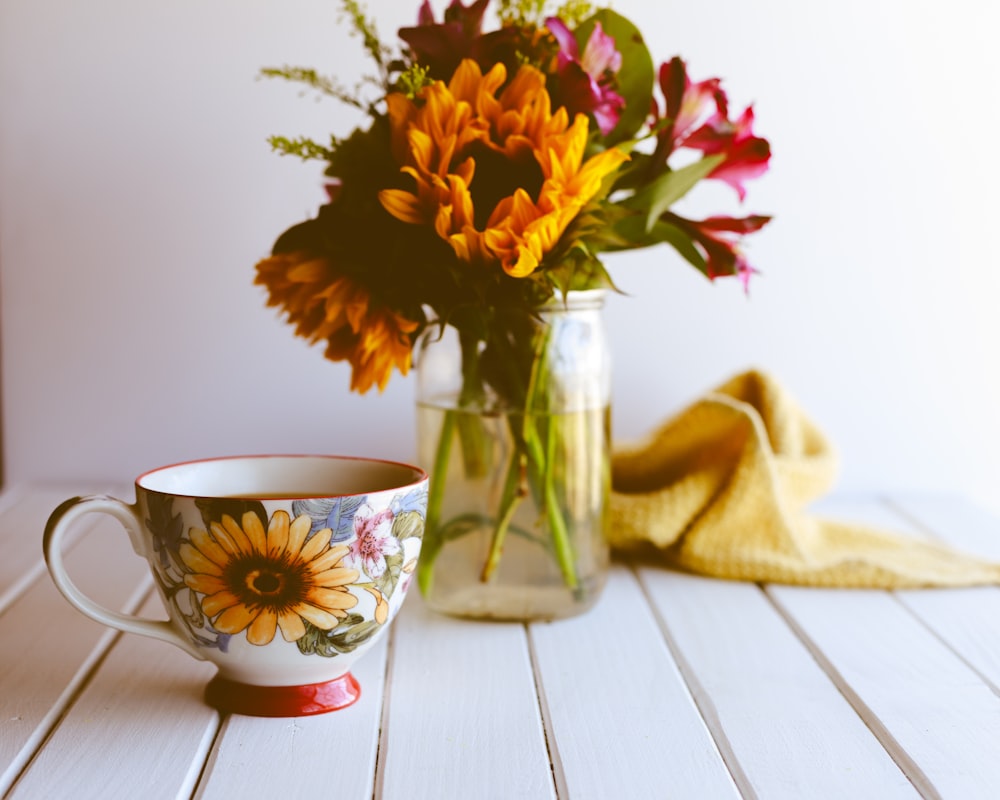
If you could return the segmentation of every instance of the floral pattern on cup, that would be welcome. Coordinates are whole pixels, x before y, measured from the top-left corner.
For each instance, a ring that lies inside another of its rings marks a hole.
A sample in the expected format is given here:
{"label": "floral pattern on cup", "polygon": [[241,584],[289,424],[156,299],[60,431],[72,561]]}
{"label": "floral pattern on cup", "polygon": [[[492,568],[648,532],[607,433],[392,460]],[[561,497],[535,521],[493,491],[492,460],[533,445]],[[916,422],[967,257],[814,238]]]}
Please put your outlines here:
{"label": "floral pattern on cup", "polygon": [[164,597],[184,621],[195,644],[228,652],[232,637],[244,637],[250,645],[265,646],[278,639],[297,645],[301,654],[331,657],[350,652],[369,640],[390,619],[390,600],[401,585],[405,589],[414,570],[424,527],[426,486],[386,498],[386,493],[292,501],[289,509],[278,508],[269,513],[261,501],[226,498],[196,501],[204,525],[184,527],[182,516],[173,509],[174,496],[150,494],[146,522],[158,557],[152,560]]}

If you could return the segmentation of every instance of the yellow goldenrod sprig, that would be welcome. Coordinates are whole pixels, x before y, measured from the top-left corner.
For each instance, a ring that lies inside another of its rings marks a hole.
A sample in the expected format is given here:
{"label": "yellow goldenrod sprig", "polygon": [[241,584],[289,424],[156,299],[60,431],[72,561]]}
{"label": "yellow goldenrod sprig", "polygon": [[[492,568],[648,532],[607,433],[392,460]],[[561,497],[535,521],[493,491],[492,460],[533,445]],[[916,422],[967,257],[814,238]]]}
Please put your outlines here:
{"label": "yellow goldenrod sprig", "polygon": [[330,144],[327,148],[308,138],[302,137],[292,139],[282,136],[275,135],[268,138],[269,143],[274,151],[282,155],[295,155],[304,161],[313,160],[322,160],[329,161],[333,156],[334,152],[341,142],[331,135]]}
{"label": "yellow goldenrod sprig", "polygon": [[285,66],[277,67],[261,68],[260,77],[271,78],[279,78],[294,82],[302,83],[321,94],[332,97],[348,105],[361,109],[366,109],[367,105],[354,94],[337,82],[335,78],[321,75],[311,68]]}

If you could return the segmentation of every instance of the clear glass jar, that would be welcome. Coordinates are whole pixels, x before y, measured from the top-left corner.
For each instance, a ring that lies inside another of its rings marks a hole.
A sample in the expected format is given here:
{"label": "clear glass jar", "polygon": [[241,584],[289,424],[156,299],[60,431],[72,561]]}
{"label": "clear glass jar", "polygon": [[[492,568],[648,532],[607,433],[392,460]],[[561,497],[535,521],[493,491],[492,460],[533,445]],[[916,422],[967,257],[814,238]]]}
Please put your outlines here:
{"label": "clear glass jar", "polygon": [[456,616],[510,620],[552,619],[580,613],[597,601],[606,579],[610,553],[604,535],[610,489],[610,354],[602,314],[604,291],[585,291],[551,302],[536,315],[522,313],[493,329],[488,342],[463,342],[454,328],[432,329],[421,343],[417,359],[419,459],[432,472],[427,522],[418,570],[419,586],[430,608]]}

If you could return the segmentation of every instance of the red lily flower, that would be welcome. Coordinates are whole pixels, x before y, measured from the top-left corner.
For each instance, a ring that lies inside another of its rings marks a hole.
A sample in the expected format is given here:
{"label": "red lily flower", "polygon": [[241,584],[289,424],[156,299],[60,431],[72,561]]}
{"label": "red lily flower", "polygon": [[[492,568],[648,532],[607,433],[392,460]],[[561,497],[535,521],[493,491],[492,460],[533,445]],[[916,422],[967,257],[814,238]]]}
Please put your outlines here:
{"label": "red lily flower", "polygon": [[746,193],[743,182],[761,175],[767,171],[770,157],[770,147],[767,140],[753,135],[752,126],[754,117],[752,107],[747,107],[739,119],[733,122],[718,113],[686,139],[685,146],[700,150],[706,155],[724,154],[725,160],[707,176],[720,180],[733,187],[742,202]]}
{"label": "red lily flower", "polygon": [[771,220],[770,216],[754,215],[743,218],[715,216],[700,221],[690,220],[668,211],[663,220],[678,227],[690,236],[696,248],[705,260],[706,274],[712,280],[718,277],[734,275],[738,276],[746,292],[751,276],[758,271],[751,266],[739,247],[742,237],[759,230]]}
{"label": "red lily flower", "polygon": [[[725,117],[728,111],[728,100],[717,77],[693,84],[688,77],[685,62],[676,55],[671,61],[662,63],[659,72],[659,84],[665,100],[665,118],[667,123],[658,135],[658,153],[664,159],[684,143],[697,124],[715,113]],[[654,104],[653,114],[658,118],[658,109]]]}
{"label": "red lily flower", "polygon": [[614,39],[606,34],[598,21],[595,26],[581,56],[576,38],[562,20],[557,17],[550,17],[545,24],[560,46],[557,59],[558,89],[555,93],[557,102],[566,107],[571,116],[579,112],[588,113],[593,115],[603,136],[609,134],[617,124],[625,104],[624,98],[613,89],[615,78],[622,65],[622,55],[616,48]]}
{"label": "red lily flower", "polygon": [[[770,157],[770,146],[767,140],[753,134],[752,127],[754,118],[752,106],[748,106],[736,121],[730,121],[728,113],[728,99],[717,78],[695,83],[690,82],[683,59],[675,57],[660,67],[659,83],[665,99],[665,125],[659,132],[655,160],[665,166],[666,160],[674,150],[684,147],[699,150],[706,155],[724,155],[724,160],[707,176],[731,185],[743,201],[746,192],[743,182],[766,172]],[[658,117],[658,109],[654,107],[654,115]]]}

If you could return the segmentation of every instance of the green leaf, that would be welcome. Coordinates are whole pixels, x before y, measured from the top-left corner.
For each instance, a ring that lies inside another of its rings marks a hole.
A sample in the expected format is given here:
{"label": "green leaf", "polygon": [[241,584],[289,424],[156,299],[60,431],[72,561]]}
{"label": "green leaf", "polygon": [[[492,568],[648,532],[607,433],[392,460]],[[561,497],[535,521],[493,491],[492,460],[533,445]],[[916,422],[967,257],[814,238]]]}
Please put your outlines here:
{"label": "green leaf", "polygon": [[423,516],[418,511],[406,511],[396,515],[393,521],[392,535],[401,541],[410,538],[421,538],[424,532],[425,524]]}
{"label": "green leaf", "polygon": [[658,240],[669,244],[689,263],[701,272],[707,275],[707,265],[705,259],[695,246],[691,237],[680,228],[674,225],[660,221],[653,227]]}
{"label": "green leaf", "polygon": [[374,585],[378,588],[387,599],[392,596],[402,570],[404,554],[401,548],[397,553],[389,554],[384,557],[386,562],[386,568],[381,576],[373,580]]}
{"label": "green leaf", "polygon": [[725,158],[721,155],[707,157],[679,169],[663,173],[623,202],[626,207],[645,213],[647,231],[652,230],[661,215],[680,199],[698,183],[709,175]]}
{"label": "green leaf", "polygon": [[597,22],[601,24],[603,31],[614,39],[616,48],[622,55],[622,66],[618,74],[617,90],[625,100],[625,107],[617,125],[607,138],[609,144],[629,139],[642,127],[649,114],[655,74],[653,61],[639,29],[625,17],[609,9],[601,9],[577,28],[574,33],[582,53]]}
{"label": "green leaf", "polygon": [[328,658],[335,657],[341,653],[349,653],[368,640],[380,629],[381,625],[374,620],[364,620],[363,616],[352,613],[334,629],[330,631],[321,630],[307,621],[304,622],[306,632],[297,642],[298,649],[305,655],[317,655]]}
{"label": "green leaf", "polygon": [[609,250],[622,250],[648,247],[661,243],[669,244],[689,263],[703,273],[707,275],[707,265],[704,257],[696,247],[690,235],[674,224],[660,220],[650,229],[646,229],[645,222],[641,215],[634,215],[618,222],[615,227],[622,240],[629,242],[626,246],[617,248],[609,246]]}
{"label": "green leaf", "polygon": [[578,247],[553,268],[549,269],[547,273],[555,285],[565,296],[568,292],[573,291],[602,288],[618,291],[610,275],[600,260],[587,252],[582,247]]}

